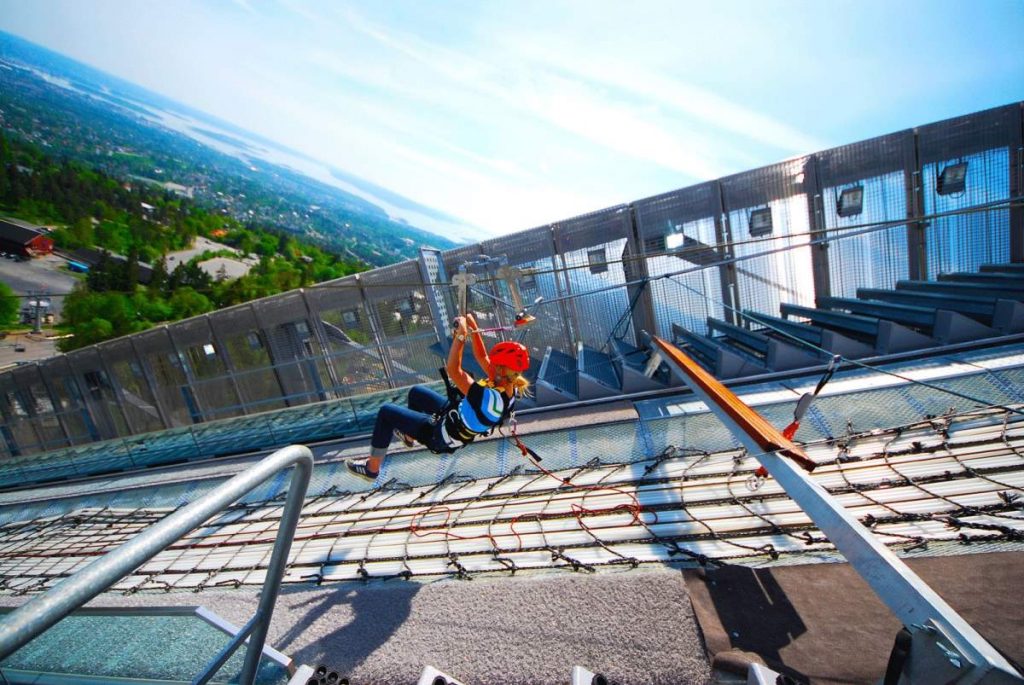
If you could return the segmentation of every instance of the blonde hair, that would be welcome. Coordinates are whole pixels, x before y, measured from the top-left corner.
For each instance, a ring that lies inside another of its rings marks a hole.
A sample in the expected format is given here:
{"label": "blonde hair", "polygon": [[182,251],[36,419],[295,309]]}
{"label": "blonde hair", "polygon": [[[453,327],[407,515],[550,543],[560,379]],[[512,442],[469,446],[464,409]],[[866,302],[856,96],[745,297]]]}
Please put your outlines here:
{"label": "blonde hair", "polygon": [[531,396],[529,380],[519,372],[513,370],[507,367],[499,365],[493,365],[495,385],[503,385],[510,384],[517,395],[527,397]]}

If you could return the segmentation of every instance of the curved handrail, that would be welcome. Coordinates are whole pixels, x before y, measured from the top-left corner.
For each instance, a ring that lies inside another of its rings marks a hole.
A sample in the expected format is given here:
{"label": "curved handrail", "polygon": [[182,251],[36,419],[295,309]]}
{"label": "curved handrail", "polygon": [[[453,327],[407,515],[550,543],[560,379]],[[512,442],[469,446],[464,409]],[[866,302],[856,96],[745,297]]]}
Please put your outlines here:
{"label": "curved handrail", "polygon": [[246,625],[193,683],[206,683],[246,638],[250,639],[239,681],[245,685],[254,681],[296,527],[312,471],[313,455],[307,446],[291,445],[275,452],[200,498],[168,516],[131,540],[105,555],[0,620],[0,661],[110,587],[125,576],[283,469],[295,465],[282,516],[256,613]]}

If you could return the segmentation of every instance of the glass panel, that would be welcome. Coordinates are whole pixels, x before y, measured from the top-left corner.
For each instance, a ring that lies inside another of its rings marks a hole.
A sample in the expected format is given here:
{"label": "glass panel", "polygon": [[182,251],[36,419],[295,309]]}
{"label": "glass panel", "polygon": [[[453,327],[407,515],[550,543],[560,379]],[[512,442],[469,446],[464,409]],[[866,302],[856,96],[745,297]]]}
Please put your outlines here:
{"label": "glass panel", "polygon": [[74,372],[85,403],[100,435],[105,439],[132,433],[124,417],[118,396],[110,378],[103,366],[96,347],[87,347],[68,353],[67,358]]}
{"label": "glass panel", "polygon": [[[631,253],[627,248],[632,236],[629,208],[619,207],[572,219],[555,226],[555,236],[560,266],[567,269],[566,280],[569,295],[582,296],[567,300],[566,307],[572,314],[576,330],[575,339],[598,350],[605,349],[612,338],[633,340],[632,320],[629,314],[630,300],[626,285],[627,280],[626,267],[623,261]],[[623,287],[609,289],[617,284]]]}
{"label": "glass panel", "polygon": [[122,340],[103,344],[99,348],[104,361],[120,388],[124,400],[123,407],[134,433],[159,430],[165,427],[156,406],[150,386],[145,376],[141,362],[137,359],[130,342]]}
{"label": "glass panel", "polygon": [[[72,614],[1,662],[3,670],[20,681],[29,674],[54,674],[67,677],[130,678],[140,680],[189,682],[204,669],[230,640],[228,635],[193,613],[174,615],[158,609],[154,615],[118,615]],[[288,675],[284,667],[264,656],[257,678],[257,683],[272,685],[287,683]],[[210,682],[221,683],[237,681],[246,648],[243,644]]]}
{"label": "glass panel", "polygon": [[265,332],[260,329],[253,311],[248,304],[218,312],[210,315],[210,324],[219,342],[223,345],[225,356],[229,359],[242,400],[251,411],[262,411],[286,406],[281,397],[281,387],[272,367],[272,359],[267,345]]}
{"label": "glass panel", "polygon": [[[734,254],[738,258],[761,254],[735,263],[739,308],[774,315],[779,315],[779,305],[784,302],[814,307],[815,295],[810,245],[810,221],[807,196],[803,192],[806,160],[795,160],[734,176],[722,181],[725,207],[728,214]],[[768,214],[770,209],[771,233],[759,237],[757,227],[752,231],[751,221]]]}
{"label": "glass panel", "polygon": [[321,377],[329,379],[330,389],[340,396],[348,396],[387,389],[388,385],[380,350],[375,343],[373,327],[361,295],[358,281],[352,277],[322,284],[306,291],[306,296],[315,324],[323,333],[322,337],[328,351],[327,363]]}
{"label": "glass panel", "polygon": [[393,386],[402,386],[436,379],[436,370],[442,361],[430,348],[437,340],[417,261],[409,261],[367,273],[361,277],[371,314],[376,320],[382,340],[384,353],[390,361]]}
{"label": "glass panel", "polygon": [[[640,201],[636,205],[636,217],[650,283],[658,335],[670,339],[673,323],[698,333],[707,333],[707,317],[723,318],[724,310],[719,267],[712,265],[725,254],[713,249],[718,243],[715,221],[719,199],[718,184],[710,183]],[[661,278],[682,271],[687,273]]]}
{"label": "glass panel", "polygon": [[168,419],[173,426],[187,426],[199,419],[198,410],[187,382],[185,371],[172,343],[167,329],[163,328],[140,334],[133,339],[141,362],[153,378],[157,399],[168,414]]}
{"label": "glass panel", "polygon": [[[918,135],[924,212],[928,214],[943,213],[1010,199],[1010,145],[1020,137],[1020,111],[1018,105],[1010,105],[920,127]],[[928,279],[934,279],[938,274],[962,271],[975,271],[981,264],[1009,262],[1009,209],[1005,206],[995,209],[982,209],[931,220],[926,235],[928,250]],[[962,187],[950,177],[957,170],[966,172],[962,179]],[[948,167],[947,186],[939,189],[940,177]]]}
{"label": "glass panel", "polygon": [[[977,271],[982,264],[1005,263],[1010,262],[1010,210],[1005,207],[931,219],[927,232],[928,258],[928,276],[930,280],[944,273]],[[922,169],[922,185],[925,201],[925,214],[939,214],[968,208],[1010,198],[1010,156],[1008,147],[952,158],[925,165]],[[943,194],[938,193],[938,182],[944,168],[963,162],[967,164],[963,191]]]}
{"label": "glass panel", "polygon": [[277,396],[283,395],[282,405],[293,405],[319,401],[326,398],[324,383],[320,376],[317,360],[322,355],[321,346],[314,327],[308,317],[302,292],[292,292],[253,303],[259,320],[262,325],[271,356],[275,365],[275,374],[278,385]]}
{"label": "glass panel", "polygon": [[194,395],[195,411],[205,418],[223,418],[244,414],[233,380],[228,377],[224,360],[225,350],[215,341],[207,319],[200,317],[175,324],[169,328],[176,347],[191,372],[191,390]]}

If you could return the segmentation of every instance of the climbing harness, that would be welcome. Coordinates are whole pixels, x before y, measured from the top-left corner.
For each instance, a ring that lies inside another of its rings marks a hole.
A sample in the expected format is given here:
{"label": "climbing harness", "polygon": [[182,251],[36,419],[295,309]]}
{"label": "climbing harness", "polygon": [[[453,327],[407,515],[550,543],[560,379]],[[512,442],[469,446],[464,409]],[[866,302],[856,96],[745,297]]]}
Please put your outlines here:
{"label": "climbing harness", "polygon": [[[481,435],[487,435],[507,421],[514,413],[515,396],[504,401],[501,412],[496,423],[492,422],[489,417],[482,413],[483,409],[476,406],[467,400],[450,379],[445,368],[441,367],[440,373],[446,385],[447,401],[433,417],[434,436],[438,438],[429,440],[428,448],[433,452],[439,454],[451,453],[456,449],[471,442]],[[472,412],[476,423],[487,430],[479,431],[467,424],[465,415],[466,411]],[[494,392],[498,392],[490,381],[481,380],[474,383]],[[439,446],[439,441],[444,447]]]}

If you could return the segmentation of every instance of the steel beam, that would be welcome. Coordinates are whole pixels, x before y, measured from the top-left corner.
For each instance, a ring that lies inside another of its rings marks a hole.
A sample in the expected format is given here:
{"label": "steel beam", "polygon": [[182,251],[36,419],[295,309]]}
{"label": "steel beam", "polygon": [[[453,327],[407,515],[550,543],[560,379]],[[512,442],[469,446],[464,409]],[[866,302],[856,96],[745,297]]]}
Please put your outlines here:
{"label": "steel beam", "polygon": [[909,631],[913,641],[901,682],[918,683],[1020,683],[1024,681],[1008,661],[870,531],[806,473],[814,467],[802,449],[787,439],[755,411],[678,349],[659,338],[653,338],[664,357],[695,393],[808,515]]}

